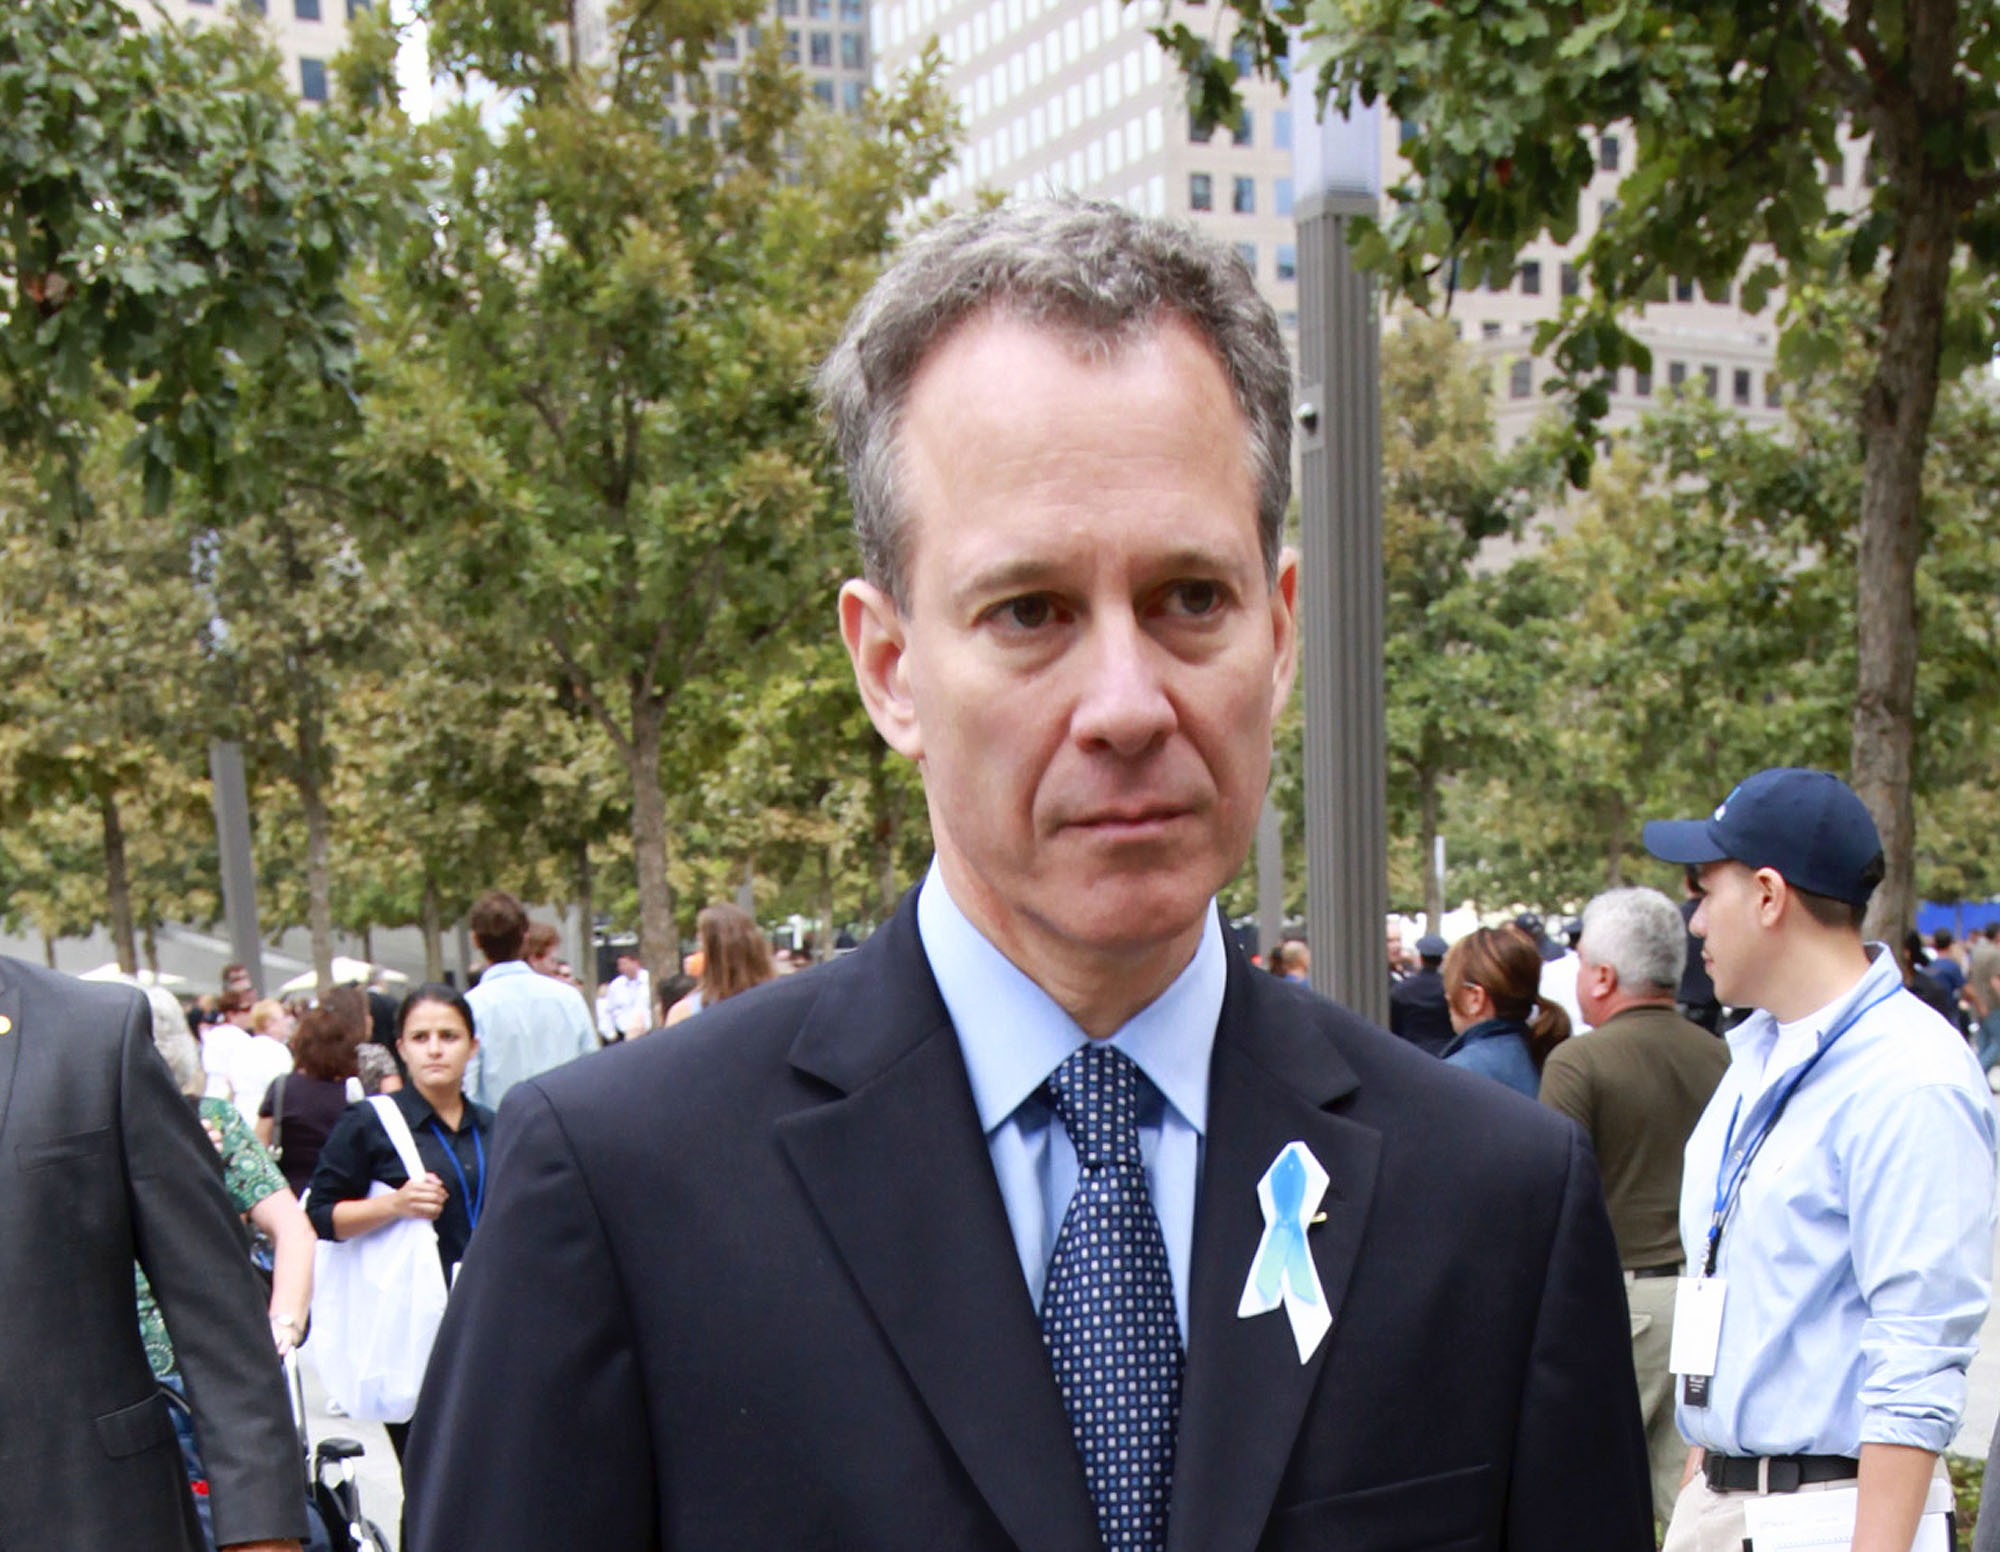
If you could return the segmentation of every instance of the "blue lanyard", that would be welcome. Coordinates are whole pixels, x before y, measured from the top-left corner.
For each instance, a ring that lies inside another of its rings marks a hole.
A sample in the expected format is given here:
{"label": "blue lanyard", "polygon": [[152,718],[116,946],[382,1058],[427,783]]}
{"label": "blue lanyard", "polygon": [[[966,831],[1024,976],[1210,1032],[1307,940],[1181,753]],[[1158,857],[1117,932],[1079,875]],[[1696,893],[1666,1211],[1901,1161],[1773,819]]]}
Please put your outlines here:
{"label": "blue lanyard", "polygon": [[1738,1203],[1746,1173],[1800,1086],[1823,1056],[1869,1012],[1903,989],[1899,983],[1841,1019],[1792,1077],[1732,1172],[1728,1170],[1730,1152],[1742,1106],[1741,1096],[1735,1101],[1718,1165],[1716,1190],[1702,1276],[1715,1275],[1723,1227]]}
{"label": "blue lanyard", "polygon": [[472,1133],[475,1148],[478,1188],[476,1194],[468,1185],[466,1177],[453,1148],[436,1118],[432,1117],[428,1124],[443,1147],[446,1158],[457,1177],[461,1190],[461,1200],[465,1203],[470,1228],[475,1229],[480,1216],[486,1179],[483,1145],[478,1127],[474,1127]]}

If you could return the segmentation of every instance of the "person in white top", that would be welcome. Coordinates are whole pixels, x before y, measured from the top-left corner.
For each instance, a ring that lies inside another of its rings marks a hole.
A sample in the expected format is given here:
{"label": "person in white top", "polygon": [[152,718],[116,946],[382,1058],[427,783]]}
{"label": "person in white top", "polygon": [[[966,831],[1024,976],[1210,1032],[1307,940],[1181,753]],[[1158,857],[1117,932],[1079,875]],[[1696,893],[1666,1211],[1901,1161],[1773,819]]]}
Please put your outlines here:
{"label": "person in white top", "polygon": [[643,1034],[652,1027],[653,1014],[650,978],[635,949],[620,950],[616,958],[618,973],[605,987],[598,1000],[598,1026],[603,1039],[608,1043]]}
{"label": "person in white top", "polygon": [[233,1092],[231,1098],[249,1126],[255,1128],[261,1103],[273,1080],[292,1071],[294,1064],[289,1042],[297,1021],[280,1001],[271,997],[253,1003],[248,1016],[249,1038],[233,1049],[231,1070],[226,1074]]}

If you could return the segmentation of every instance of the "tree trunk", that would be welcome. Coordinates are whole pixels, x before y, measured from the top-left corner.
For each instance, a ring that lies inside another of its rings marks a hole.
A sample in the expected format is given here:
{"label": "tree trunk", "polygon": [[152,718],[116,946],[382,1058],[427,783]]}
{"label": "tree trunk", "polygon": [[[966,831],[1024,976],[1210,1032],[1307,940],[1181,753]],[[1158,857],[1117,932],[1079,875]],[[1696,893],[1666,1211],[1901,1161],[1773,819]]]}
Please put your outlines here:
{"label": "tree trunk", "polygon": [[114,794],[107,789],[100,793],[100,814],[102,825],[111,934],[119,967],[128,976],[136,974],[138,965],[129,876],[122,823]]}
{"label": "tree trunk", "polygon": [[578,960],[574,967],[581,983],[586,1002],[594,1008],[597,991],[597,957],[595,945],[593,879],[588,839],[576,842],[576,885],[578,892],[578,907],[581,923],[581,940],[577,946]]}
{"label": "tree trunk", "polygon": [[306,855],[307,911],[311,956],[321,996],[332,989],[333,930],[330,900],[330,823],[318,777],[307,767],[302,767],[297,784],[306,824]]}
{"label": "tree trunk", "polygon": [[141,931],[141,946],[146,967],[153,975],[156,981],[159,975],[157,932],[158,921],[150,914],[144,920]]}
{"label": "tree trunk", "polygon": [[1867,913],[1866,931],[1870,937],[1896,940],[1915,919],[1914,842],[1914,702],[1918,645],[1916,575],[1922,542],[1920,512],[1925,451],[1937,396],[1943,318],[1955,232],[1954,203],[1924,168],[1921,151],[1913,146],[1905,156],[1891,156],[1885,169],[1893,187],[1901,187],[1903,239],[1892,260],[1883,299],[1880,355],[1860,408],[1865,454],[1857,555],[1857,683],[1852,722],[1852,784],[1874,817],[1884,846],[1886,872]]}
{"label": "tree trunk", "polygon": [[1607,822],[1606,865],[1606,888],[1618,888],[1624,884],[1622,861],[1624,848],[1626,816],[1626,804],[1623,792],[1614,791],[1609,798]]}
{"label": "tree trunk", "polygon": [[668,872],[669,842],[665,800],[659,768],[659,747],[664,715],[662,708],[642,700],[634,700],[632,737],[625,759],[632,786],[632,826],[640,910],[640,954],[657,986],[679,973],[678,939],[674,922],[672,890]]}
{"label": "tree trunk", "polygon": [[46,967],[52,971],[57,968],[57,960],[55,939],[44,929],[42,936]]}
{"label": "tree trunk", "polygon": [[1445,902],[1445,880],[1437,865],[1437,839],[1440,821],[1439,773],[1435,767],[1425,766],[1419,769],[1421,867],[1424,883],[1424,909],[1426,917],[1426,932],[1434,934],[1441,933]]}
{"label": "tree trunk", "polygon": [[424,949],[426,982],[442,983],[444,975],[441,914],[435,883],[426,876],[421,905],[420,928]]}
{"label": "tree trunk", "polygon": [[362,952],[362,956],[371,966],[375,963],[372,946],[372,926],[364,925],[360,933]]}
{"label": "tree trunk", "polygon": [[835,910],[833,872],[831,864],[832,847],[821,847],[819,856],[820,868],[819,911],[822,925],[819,932],[814,957],[815,962],[824,962],[832,958],[835,933],[834,918]]}

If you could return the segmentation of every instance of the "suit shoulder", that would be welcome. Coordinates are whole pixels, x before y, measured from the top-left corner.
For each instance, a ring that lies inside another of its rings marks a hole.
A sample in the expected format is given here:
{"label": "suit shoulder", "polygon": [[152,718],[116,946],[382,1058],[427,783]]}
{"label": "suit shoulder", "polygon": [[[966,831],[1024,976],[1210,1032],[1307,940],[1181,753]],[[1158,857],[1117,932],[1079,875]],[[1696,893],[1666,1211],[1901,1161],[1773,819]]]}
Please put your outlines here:
{"label": "suit shoulder", "polygon": [[803,1022],[822,993],[835,983],[842,965],[836,963],[780,978],[713,1006],[678,1025],[621,1042],[530,1079],[523,1086],[538,1090],[566,1121],[618,1116],[638,1106],[661,1120],[714,1121],[717,1105],[741,1106],[759,1089],[768,1089],[788,1072],[787,1056]]}
{"label": "suit shoulder", "polygon": [[10,957],[0,956],[0,990],[11,990],[20,997],[20,1020],[25,1029],[59,1024],[67,1041],[100,1040],[113,1047],[121,1042],[129,1021],[146,1006],[139,992],[120,982],[89,982]]}

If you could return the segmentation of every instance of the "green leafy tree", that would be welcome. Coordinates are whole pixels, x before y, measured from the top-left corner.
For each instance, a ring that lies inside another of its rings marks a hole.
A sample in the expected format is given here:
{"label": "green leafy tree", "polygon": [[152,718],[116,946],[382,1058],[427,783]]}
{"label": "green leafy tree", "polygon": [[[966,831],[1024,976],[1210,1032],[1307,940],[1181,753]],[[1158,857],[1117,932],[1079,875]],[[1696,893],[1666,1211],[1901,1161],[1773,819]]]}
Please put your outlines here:
{"label": "green leafy tree", "polygon": [[[1358,251],[1398,292],[1425,303],[1453,284],[1510,277],[1523,245],[1545,236],[1567,242],[1585,227],[1580,198],[1597,173],[1596,137],[1607,130],[1630,136],[1637,153],[1580,255],[1589,290],[1546,331],[1581,425],[1604,414],[1611,373],[1651,361],[1620,319],[1678,277],[1719,298],[1735,286],[1754,312],[1779,285],[1799,293],[1840,274],[1873,279],[1877,288],[1863,322],[1867,364],[1857,406],[1864,476],[1855,518],[1857,651],[1850,738],[1852,780],[1882,827],[1889,864],[1870,924],[1905,920],[1912,906],[1915,742],[1925,457],[1940,385],[1990,354],[1992,270],[2000,255],[2000,173],[1992,127],[2000,107],[1993,6],[1952,0],[1814,7],[1740,3],[1715,7],[1504,0],[1472,8],[1407,0],[1231,0],[1254,67],[1273,70],[1284,55],[1288,26],[1302,25],[1323,52],[1319,88],[1339,107],[1380,101],[1415,133],[1404,147],[1410,166],[1382,222],[1362,235]],[[1187,36],[1179,41],[1197,101],[1220,118],[1230,110],[1237,70]],[[1866,137],[1869,174],[1855,210],[1828,198],[1826,170],[1849,134]]]}
{"label": "green leafy tree", "polygon": [[690,795],[718,734],[713,684],[777,661],[804,629],[817,634],[847,553],[844,512],[812,405],[809,376],[890,240],[890,221],[942,168],[947,146],[943,102],[927,84],[874,103],[859,126],[816,113],[770,38],[727,96],[700,71],[718,32],[752,18],[748,6],[635,7],[614,18],[607,66],[571,66],[559,8],[510,0],[432,6],[431,38],[445,66],[510,87],[516,111],[498,128],[469,107],[445,113],[423,133],[442,180],[435,217],[385,280],[389,321],[365,460],[405,523],[386,524],[450,603],[535,643],[545,674],[602,729],[626,776],[643,954],[657,976],[675,969],[672,792]]}
{"label": "green leafy tree", "polygon": [[303,109],[284,85],[255,17],[198,29],[160,18],[148,27],[116,0],[40,0],[0,8],[0,328],[0,440],[43,461],[42,492],[61,510],[88,505],[82,465],[101,424],[96,405],[105,377],[133,389],[134,453],[152,506],[162,507],[176,469],[215,487],[230,478],[235,368],[287,356],[297,371],[327,385],[344,384],[352,358],[352,319],[342,288],[350,258],[365,246],[388,188],[366,144],[344,136],[332,119]]}

